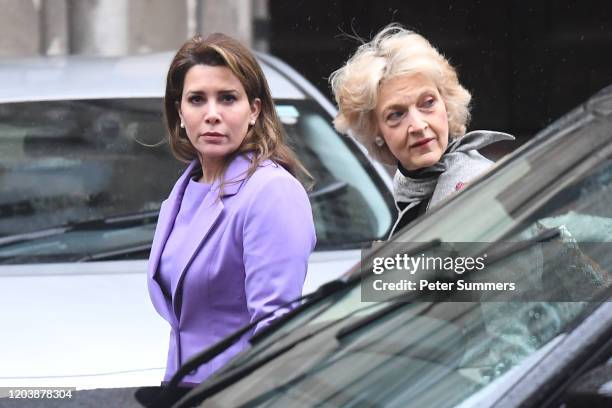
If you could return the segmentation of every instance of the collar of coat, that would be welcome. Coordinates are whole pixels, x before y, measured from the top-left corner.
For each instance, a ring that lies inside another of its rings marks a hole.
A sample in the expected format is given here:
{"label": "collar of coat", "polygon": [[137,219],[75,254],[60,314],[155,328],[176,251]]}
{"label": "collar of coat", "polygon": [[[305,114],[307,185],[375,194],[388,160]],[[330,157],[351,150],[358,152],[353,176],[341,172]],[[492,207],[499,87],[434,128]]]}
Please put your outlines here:
{"label": "collar of coat", "polygon": [[401,203],[405,203],[404,207],[412,208],[424,200],[429,199],[432,195],[436,186],[438,178],[441,174],[448,170],[450,163],[454,162],[454,156],[474,150],[477,150],[496,142],[504,140],[514,140],[513,136],[506,133],[483,130],[476,130],[454,139],[450,141],[446,150],[439,162],[431,166],[413,171],[409,171],[398,164],[399,175],[394,178],[394,194],[396,202]]}
{"label": "collar of coat", "polygon": [[[217,194],[221,185],[222,181],[224,182],[223,191],[219,198],[235,195],[243,185],[247,178],[247,173],[253,157],[253,153],[244,153],[236,156],[228,166],[222,179],[218,179],[213,182],[210,189],[211,193]],[[191,161],[175,185],[170,195],[170,199],[176,199],[183,194],[191,176],[199,164],[198,159]],[[271,165],[277,165],[268,159],[259,164],[259,167]]]}

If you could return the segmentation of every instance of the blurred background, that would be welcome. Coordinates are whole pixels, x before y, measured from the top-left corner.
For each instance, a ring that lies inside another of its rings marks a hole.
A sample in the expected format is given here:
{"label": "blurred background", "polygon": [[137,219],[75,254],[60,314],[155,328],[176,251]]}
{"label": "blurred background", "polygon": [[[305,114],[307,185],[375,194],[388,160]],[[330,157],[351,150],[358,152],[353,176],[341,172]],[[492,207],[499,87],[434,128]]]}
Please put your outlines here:
{"label": "blurred background", "polygon": [[410,2],[398,0],[367,1],[363,0],[173,0],[0,0],[0,65],[3,57],[76,54],[97,55],[127,55],[177,49],[185,39],[195,34],[221,31],[236,37],[253,48],[278,56],[303,74],[325,94],[331,97],[327,81],[329,74],[343,64],[359,43],[354,37],[368,39],[389,22],[398,22],[422,34],[444,53],[458,69],[461,81],[473,94],[473,118],[470,129],[484,128],[508,131],[524,141],[553,120],[612,82],[612,3],[608,0],[546,0],[529,2],[516,0],[479,1],[442,1]]}

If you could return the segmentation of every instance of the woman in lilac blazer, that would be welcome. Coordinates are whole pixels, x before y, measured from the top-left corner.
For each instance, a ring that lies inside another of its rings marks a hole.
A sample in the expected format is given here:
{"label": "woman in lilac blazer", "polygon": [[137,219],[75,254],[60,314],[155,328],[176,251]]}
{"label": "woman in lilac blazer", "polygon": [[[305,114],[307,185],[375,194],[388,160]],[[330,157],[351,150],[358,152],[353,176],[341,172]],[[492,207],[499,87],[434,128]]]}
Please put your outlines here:
{"label": "woman in lilac blazer", "polygon": [[[185,43],[175,56],[168,73],[164,105],[170,145],[175,156],[189,165],[162,205],[148,265],[148,288],[154,307],[171,327],[165,382],[169,380],[179,367],[194,355],[301,294],[309,257],[316,241],[310,205],[305,190],[296,178],[298,174],[309,176],[285,142],[267,83],[260,67],[251,53],[237,41],[222,34],[214,34],[205,39],[198,36]],[[276,315],[257,324],[255,329],[223,353],[185,378],[183,385],[194,385],[201,382],[247,346],[250,336],[270,323]]]}

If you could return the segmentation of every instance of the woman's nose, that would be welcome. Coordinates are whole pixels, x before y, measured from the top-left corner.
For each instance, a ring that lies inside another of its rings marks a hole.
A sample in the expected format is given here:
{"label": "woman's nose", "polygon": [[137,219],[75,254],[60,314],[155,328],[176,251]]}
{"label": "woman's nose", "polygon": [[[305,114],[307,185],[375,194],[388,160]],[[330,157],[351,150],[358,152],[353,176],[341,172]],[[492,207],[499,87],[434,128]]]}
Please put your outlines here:
{"label": "woman's nose", "polygon": [[209,124],[214,124],[219,122],[220,118],[218,108],[214,102],[213,103],[209,103],[207,108],[205,112],[205,122]]}
{"label": "woman's nose", "polygon": [[411,111],[408,115],[408,131],[411,133],[418,133],[424,131],[428,126],[427,122],[425,121],[420,112],[416,111]]}

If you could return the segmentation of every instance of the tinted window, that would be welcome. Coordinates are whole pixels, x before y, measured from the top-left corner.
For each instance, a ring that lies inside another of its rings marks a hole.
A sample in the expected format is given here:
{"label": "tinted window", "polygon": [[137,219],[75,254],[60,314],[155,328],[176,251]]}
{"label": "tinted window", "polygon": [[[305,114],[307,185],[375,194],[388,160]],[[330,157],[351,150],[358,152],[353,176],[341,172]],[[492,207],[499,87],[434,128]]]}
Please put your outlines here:
{"label": "tinted window", "polygon": [[[462,302],[457,292],[450,292],[438,302],[422,301],[401,304],[380,314],[389,302],[363,302],[361,289],[379,275],[360,279],[353,287],[311,307],[258,343],[249,351],[230,363],[228,369],[242,367],[276,353],[281,355],[207,401],[213,404],[277,407],[288,406],[320,406],[451,407],[478,407],[486,396],[499,396],[554,347],[571,347],[564,344],[565,334],[572,330],[597,303],[601,295],[610,295],[612,262],[610,247],[612,240],[612,149],[607,145],[587,162],[580,155],[568,157],[585,165],[567,169],[567,162],[553,170],[564,172],[564,178],[554,185],[554,193],[539,188],[515,200],[521,211],[518,220],[495,212],[480,224],[482,234],[502,223],[513,222],[513,228],[496,239],[504,239],[508,251],[480,273],[460,275],[468,283],[504,281],[515,283],[528,291],[482,292],[478,301]],[[455,215],[462,210],[485,215],[493,206],[482,189],[468,209],[449,204]],[[467,228],[451,232],[456,241],[479,248],[491,248],[491,242],[471,242],[473,229]],[[582,143],[597,139],[583,130],[579,138],[567,137],[553,144],[564,149],[564,143]],[[437,218],[437,226],[431,229],[432,236],[443,236],[454,221],[449,218]],[[522,181],[513,191],[501,182],[506,197],[530,191]],[[532,178],[550,179],[545,183],[550,187],[551,168],[542,164],[543,170],[532,172]],[[377,255],[390,256],[398,253],[397,246],[387,245]],[[360,318],[379,313],[379,317],[366,324],[355,324]],[[513,175],[499,171],[494,175],[503,182]],[[387,270],[385,274],[393,273],[405,278],[405,271]],[[306,340],[291,347],[286,346],[300,337]],[[342,335],[342,328],[351,328],[349,335]],[[434,279],[431,272],[419,278]],[[424,257],[434,249],[423,249]],[[294,372],[287,367],[300,367]]]}

